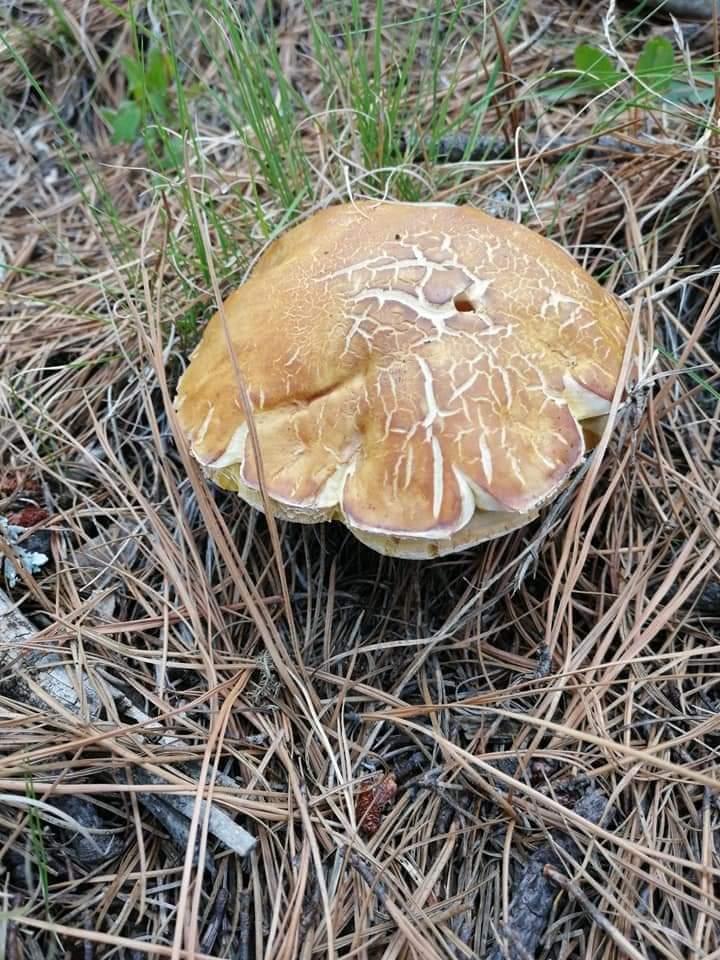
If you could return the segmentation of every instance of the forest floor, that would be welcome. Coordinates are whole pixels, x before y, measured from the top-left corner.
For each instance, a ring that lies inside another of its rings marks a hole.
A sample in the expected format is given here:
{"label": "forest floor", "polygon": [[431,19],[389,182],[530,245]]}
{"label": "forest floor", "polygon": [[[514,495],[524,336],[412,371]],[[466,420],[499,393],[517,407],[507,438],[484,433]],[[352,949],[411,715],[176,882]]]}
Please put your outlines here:
{"label": "forest floor", "polygon": [[[717,25],[653,13],[653,6],[561,2],[435,3],[419,13],[414,3],[193,1],[11,0],[3,5],[0,82],[0,955],[8,960],[211,957],[244,960],[311,958],[706,958],[720,955],[718,752],[720,739],[720,164]],[[507,537],[443,560],[416,562],[386,559],[361,546],[342,526],[275,524],[204,480],[176,429],[171,402],[178,378],[217,301],[241,282],[264,245],[298,218],[331,203],[361,197],[464,202],[529,226],[560,243],[629,307],[643,363],[619,413],[558,510]],[[374,833],[358,814],[382,790],[387,800]]]}

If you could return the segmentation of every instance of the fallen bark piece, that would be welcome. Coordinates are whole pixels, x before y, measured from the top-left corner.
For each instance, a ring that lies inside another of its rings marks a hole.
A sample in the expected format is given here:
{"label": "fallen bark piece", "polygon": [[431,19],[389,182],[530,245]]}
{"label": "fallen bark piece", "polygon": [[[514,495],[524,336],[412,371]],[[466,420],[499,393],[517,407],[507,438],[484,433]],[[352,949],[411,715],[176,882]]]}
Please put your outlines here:
{"label": "fallen bark piece", "polygon": [[65,795],[51,798],[52,805],[58,808],[85,828],[86,833],[70,831],[67,827],[59,828],[66,834],[70,834],[67,843],[74,860],[81,865],[94,864],[114,859],[121,854],[124,844],[124,839],[118,831],[107,829],[95,805],[81,796]]}
{"label": "fallen bark piece", "polygon": [[[42,692],[70,712],[88,720],[97,720],[101,709],[100,700],[84,673],[75,670],[71,675],[58,654],[41,652],[27,647],[36,631],[32,624],[18,611],[4,592],[0,590],[0,690],[6,691],[18,701],[42,709],[47,709],[48,703]],[[80,586],[87,587],[91,585],[97,592],[112,585],[114,574],[112,565],[119,561],[128,562],[137,548],[136,542],[137,530],[125,529],[116,524],[109,528],[103,536],[95,538],[76,552],[74,563]],[[110,615],[115,601],[111,595],[98,600],[98,607],[105,604],[99,613]]]}
{"label": "fallen bark piece", "polygon": [[17,653],[18,648],[30,639],[35,631],[30,623],[17,609],[4,592],[0,589],[0,663],[4,662],[5,658]]}
{"label": "fallen bark piece", "polygon": [[643,960],[643,956],[627,939],[590,900],[578,886],[561,873],[547,865],[544,872],[556,885],[560,887],[573,897],[588,915],[592,918],[593,922],[605,932],[622,951],[622,956],[634,960]]}
{"label": "fallen bark piece", "polygon": [[[0,692],[23,704],[46,711],[49,701],[54,701],[59,707],[89,723],[99,717],[101,708],[100,700],[84,673],[79,671],[71,678],[66,667],[57,655],[32,650],[28,645],[36,632],[30,621],[21,614],[5,593],[0,589]],[[209,832],[238,855],[245,856],[254,848],[256,841],[252,835],[212,803],[209,818]],[[188,831],[194,808],[194,797],[167,794],[161,801],[182,819],[173,819],[172,823],[176,836],[182,836],[184,826]],[[166,782],[136,769],[132,772],[137,781],[154,786]],[[84,817],[92,822],[96,815],[95,807],[88,801],[77,798],[84,806]],[[156,816],[158,808],[149,798],[150,792],[140,795],[139,800]],[[115,699],[124,700],[125,695],[107,685]],[[170,815],[162,821],[169,830]]]}
{"label": "fallen bark piece", "polygon": [[[531,856],[515,888],[510,904],[508,921],[498,932],[498,945],[490,954],[487,960],[524,960],[535,955],[547,925],[552,905],[557,893],[557,887],[546,872],[546,866],[560,871],[564,865],[561,851],[570,855],[577,855],[579,851],[576,843],[569,835],[557,832],[553,836],[552,841],[542,845]],[[603,793],[597,789],[585,794],[574,807],[574,812],[594,824],[599,823],[603,816],[607,801]]]}
{"label": "fallen bark piece", "polygon": [[99,699],[83,673],[71,678],[59,655],[29,649],[28,644],[37,631],[27,619],[17,609],[6,594],[0,589],[0,691],[11,696],[21,703],[47,711],[48,699],[42,696],[43,692],[66,710],[83,718],[96,719],[100,711]]}

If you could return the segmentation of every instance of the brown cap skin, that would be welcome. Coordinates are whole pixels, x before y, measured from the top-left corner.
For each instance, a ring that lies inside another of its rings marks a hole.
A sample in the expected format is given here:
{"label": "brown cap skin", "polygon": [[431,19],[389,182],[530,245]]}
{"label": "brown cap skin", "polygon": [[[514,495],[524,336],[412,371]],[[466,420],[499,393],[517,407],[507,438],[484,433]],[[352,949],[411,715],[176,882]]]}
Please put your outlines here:
{"label": "brown cap skin", "polygon": [[[249,279],[225,301],[224,310],[233,349],[248,390],[261,452],[267,494],[279,515],[301,522],[338,519],[375,550],[397,556],[426,557],[453,552],[524,525],[561,489],[585,453],[582,421],[594,422],[609,411],[630,330],[625,308],[556,244],[519,225],[496,219],[468,206],[363,202],[326,208],[276,240],[258,262]],[[257,467],[220,315],[214,315],[180,382],[175,404],[181,427],[208,476],[260,507]]]}

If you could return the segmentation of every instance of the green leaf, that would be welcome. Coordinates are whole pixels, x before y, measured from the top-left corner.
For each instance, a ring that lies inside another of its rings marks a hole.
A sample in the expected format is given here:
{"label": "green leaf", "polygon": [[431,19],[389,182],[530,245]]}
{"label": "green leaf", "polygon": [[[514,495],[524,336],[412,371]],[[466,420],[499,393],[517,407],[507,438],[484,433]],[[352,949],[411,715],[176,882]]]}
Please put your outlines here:
{"label": "green leaf", "polygon": [[108,124],[112,132],[112,144],[131,143],[137,136],[140,126],[142,114],[140,107],[132,101],[124,101],[116,111],[107,110],[103,111],[103,117]]}
{"label": "green leaf", "polygon": [[609,57],[599,49],[587,44],[581,44],[575,49],[574,56],[575,65],[582,75],[579,80],[583,85],[603,90],[609,89],[622,79],[622,75],[615,69]]}
{"label": "green leaf", "polygon": [[666,98],[676,104],[688,103],[695,104],[706,104],[712,102],[715,94],[713,86],[707,83],[699,86],[694,86],[689,83],[676,80],[672,80],[665,94]]}
{"label": "green leaf", "polygon": [[157,117],[166,118],[169,110],[168,97],[168,86],[170,74],[169,62],[165,53],[158,47],[153,47],[148,51],[144,62],[126,57],[122,58],[127,77],[129,93],[133,100],[144,109],[149,108]]}
{"label": "green leaf", "polygon": [[153,115],[160,120],[167,118],[169,111],[169,105],[165,94],[149,90],[147,91],[147,102]]}
{"label": "green leaf", "polygon": [[666,37],[659,36],[648,39],[638,59],[635,72],[636,80],[635,86],[638,93],[647,93],[647,87],[655,94],[661,94],[669,89],[673,76],[674,53],[672,44]]}
{"label": "green leaf", "polygon": [[183,145],[181,141],[173,137],[169,137],[165,144],[165,159],[168,166],[176,169],[181,167],[183,163],[184,157]]}
{"label": "green leaf", "polygon": [[146,58],[145,79],[148,95],[153,95],[158,98],[163,98],[167,95],[168,81],[168,66],[166,57],[162,50],[158,47],[154,47],[149,50]]}
{"label": "green leaf", "polygon": [[145,80],[143,67],[141,62],[125,56],[121,58],[127,77],[128,91],[131,97],[138,102],[142,102],[144,95]]}
{"label": "green leaf", "polygon": [[146,127],[144,134],[145,147],[149,154],[158,157],[162,150],[162,141],[160,135],[156,126],[151,125]]}

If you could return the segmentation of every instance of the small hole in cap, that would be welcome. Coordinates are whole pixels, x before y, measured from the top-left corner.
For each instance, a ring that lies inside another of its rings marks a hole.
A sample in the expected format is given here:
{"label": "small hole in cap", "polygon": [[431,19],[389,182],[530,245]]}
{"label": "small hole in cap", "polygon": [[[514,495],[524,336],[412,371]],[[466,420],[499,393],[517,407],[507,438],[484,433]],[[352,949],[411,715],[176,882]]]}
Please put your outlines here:
{"label": "small hole in cap", "polygon": [[465,292],[458,294],[454,297],[453,302],[455,309],[460,312],[472,312],[475,310],[475,306]]}

